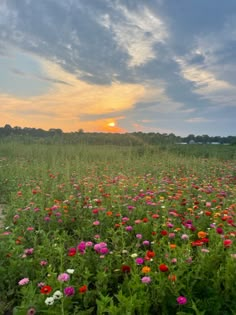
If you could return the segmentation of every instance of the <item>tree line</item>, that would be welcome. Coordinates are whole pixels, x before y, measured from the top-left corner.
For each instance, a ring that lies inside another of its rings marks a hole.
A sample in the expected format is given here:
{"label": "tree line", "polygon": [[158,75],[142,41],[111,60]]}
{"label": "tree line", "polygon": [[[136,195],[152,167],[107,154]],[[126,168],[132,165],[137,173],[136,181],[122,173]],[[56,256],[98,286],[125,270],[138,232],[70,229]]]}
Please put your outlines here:
{"label": "tree line", "polygon": [[224,137],[220,136],[196,135],[191,134],[185,137],[177,136],[172,133],[169,134],[165,133],[164,134],[151,132],[147,133],[140,132],[122,133],[124,134],[116,133],[85,132],[81,129],[75,132],[63,132],[61,129],[53,128],[46,130],[39,128],[20,127],[18,126],[13,127],[7,123],[4,127],[0,127],[0,139],[4,139],[8,140],[13,139],[21,139],[25,142],[30,142],[51,143],[55,142],[66,143],[104,144],[117,145],[131,145],[154,144],[220,144],[229,144],[231,145],[236,144],[236,136],[228,136]]}

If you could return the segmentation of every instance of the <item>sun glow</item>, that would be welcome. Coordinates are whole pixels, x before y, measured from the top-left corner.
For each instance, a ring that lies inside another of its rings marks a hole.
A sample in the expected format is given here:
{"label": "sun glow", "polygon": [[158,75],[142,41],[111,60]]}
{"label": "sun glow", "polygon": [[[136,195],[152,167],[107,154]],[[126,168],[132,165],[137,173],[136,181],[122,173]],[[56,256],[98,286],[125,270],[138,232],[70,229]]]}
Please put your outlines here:
{"label": "sun glow", "polygon": [[109,125],[107,126],[111,127],[115,127],[116,126],[115,122],[111,122],[107,124]]}

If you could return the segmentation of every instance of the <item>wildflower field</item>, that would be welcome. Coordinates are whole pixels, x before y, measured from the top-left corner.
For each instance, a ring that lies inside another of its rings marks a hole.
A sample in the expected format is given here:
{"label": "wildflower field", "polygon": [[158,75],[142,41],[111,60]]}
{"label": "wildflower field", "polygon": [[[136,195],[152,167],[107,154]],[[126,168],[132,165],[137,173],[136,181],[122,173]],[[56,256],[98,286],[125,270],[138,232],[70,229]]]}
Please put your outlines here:
{"label": "wildflower field", "polygon": [[[5,216],[0,228],[0,314],[66,314],[80,314],[143,315],[147,314],[168,315],[236,315],[236,178],[235,147],[230,149],[229,159],[226,153],[219,158],[217,154],[208,154],[207,158],[200,154],[182,153],[151,146],[137,147],[21,144],[14,142],[0,145],[0,200]],[[216,150],[226,150],[223,145]]]}

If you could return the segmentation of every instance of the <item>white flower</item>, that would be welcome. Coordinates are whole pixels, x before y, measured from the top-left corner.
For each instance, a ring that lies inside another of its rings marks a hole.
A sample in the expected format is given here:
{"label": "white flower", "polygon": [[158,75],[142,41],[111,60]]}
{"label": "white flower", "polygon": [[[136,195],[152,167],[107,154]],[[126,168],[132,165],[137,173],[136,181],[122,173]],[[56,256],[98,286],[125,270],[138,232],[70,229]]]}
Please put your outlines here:
{"label": "white flower", "polygon": [[74,273],[74,269],[68,269],[65,271],[69,274],[73,274]]}
{"label": "white flower", "polygon": [[63,297],[63,293],[60,291],[58,290],[54,292],[53,297],[54,300],[58,300],[62,298]]}
{"label": "white flower", "polygon": [[132,258],[136,258],[138,256],[137,253],[134,253],[130,255]]}
{"label": "white flower", "polygon": [[54,298],[52,297],[47,297],[45,301],[45,304],[48,305],[53,305],[54,301]]}

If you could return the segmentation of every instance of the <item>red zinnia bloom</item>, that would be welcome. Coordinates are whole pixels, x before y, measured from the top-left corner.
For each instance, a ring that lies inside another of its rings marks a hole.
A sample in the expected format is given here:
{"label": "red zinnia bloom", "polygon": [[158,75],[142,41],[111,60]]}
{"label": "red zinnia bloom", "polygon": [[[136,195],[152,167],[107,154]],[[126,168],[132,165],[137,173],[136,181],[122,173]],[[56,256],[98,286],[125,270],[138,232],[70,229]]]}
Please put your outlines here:
{"label": "red zinnia bloom", "polygon": [[147,250],[146,257],[148,257],[150,259],[154,257],[155,256],[155,252],[154,252],[150,250],[148,252]]}
{"label": "red zinnia bloom", "polygon": [[162,236],[165,236],[169,233],[165,230],[162,230],[161,233]]}
{"label": "red zinnia bloom", "polygon": [[52,291],[52,287],[47,285],[46,285],[44,286],[40,289],[40,292],[43,294],[48,294]]}
{"label": "red zinnia bloom", "polygon": [[83,294],[84,293],[87,291],[87,287],[88,286],[84,285],[83,286],[79,288],[79,293]]}
{"label": "red zinnia bloom", "polygon": [[193,246],[202,246],[204,242],[202,241],[204,240],[197,240],[193,242],[190,244]]}
{"label": "red zinnia bloom", "polygon": [[224,243],[224,247],[230,247],[232,244],[233,243],[232,240],[228,239],[226,239],[225,241],[224,239],[223,245]]}
{"label": "red zinnia bloom", "polygon": [[122,265],[121,270],[123,273],[130,273],[131,269],[131,267],[127,265]]}
{"label": "red zinnia bloom", "polygon": [[159,270],[162,272],[167,272],[169,269],[167,265],[163,264],[159,265]]}
{"label": "red zinnia bloom", "polygon": [[76,255],[76,248],[70,248],[68,252],[68,256],[72,256]]}

